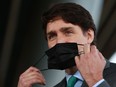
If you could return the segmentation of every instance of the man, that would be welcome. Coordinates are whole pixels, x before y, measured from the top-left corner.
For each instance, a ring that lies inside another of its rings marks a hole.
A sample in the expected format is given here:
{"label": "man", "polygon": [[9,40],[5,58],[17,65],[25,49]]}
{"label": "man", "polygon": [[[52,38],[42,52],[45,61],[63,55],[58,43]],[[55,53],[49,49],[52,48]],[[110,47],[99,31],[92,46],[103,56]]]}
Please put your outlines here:
{"label": "man", "polygon": [[[46,12],[42,15],[43,28],[45,31],[46,38],[48,43],[48,47],[50,48],[46,53],[48,56],[48,68],[58,69],[65,70],[66,74],[65,78],[59,83],[54,87],[116,87],[116,82],[115,84],[116,78],[116,65],[111,63],[110,62],[105,60],[103,56],[98,50],[95,45],[95,31],[96,29],[92,18],[89,12],[81,6],[77,4],[73,3],[61,3],[53,6]],[[22,74],[20,76],[18,84],[18,87],[32,87],[32,85],[36,83],[40,84],[45,85],[45,80],[42,74],[41,73],[38,69],[34,67],[31,67],[28,69]],[[72,83],[68,83],[72,81],[76,83],[71,86]],[[71,79],[73,76],[76,80]],[[75,45],[76,42],[76,47]]]}

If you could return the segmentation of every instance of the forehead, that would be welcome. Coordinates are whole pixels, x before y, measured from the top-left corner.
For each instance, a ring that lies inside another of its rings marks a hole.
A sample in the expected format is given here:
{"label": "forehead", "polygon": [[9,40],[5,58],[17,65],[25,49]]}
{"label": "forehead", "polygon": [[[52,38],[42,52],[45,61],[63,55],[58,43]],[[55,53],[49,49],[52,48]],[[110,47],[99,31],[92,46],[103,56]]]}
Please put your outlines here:
{"label": "forehead", "polygon": [[74,27],[74,25],[73,24],[64,22],[62,19],[57,19],[59,20],[50,21],[47,25],[47,27],[46,32],[55,31],[56,31],[63,28],[68,27]]}

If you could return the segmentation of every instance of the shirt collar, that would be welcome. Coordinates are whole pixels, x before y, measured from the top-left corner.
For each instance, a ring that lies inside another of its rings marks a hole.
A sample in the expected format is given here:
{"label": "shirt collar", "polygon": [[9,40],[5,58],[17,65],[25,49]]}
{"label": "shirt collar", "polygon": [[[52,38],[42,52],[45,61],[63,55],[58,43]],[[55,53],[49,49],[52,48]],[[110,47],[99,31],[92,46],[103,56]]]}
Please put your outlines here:
{"label": "shirt collar", "polygon": [[[73,76],[77,77],[78,79],[83,81],[84,80],[79,71],[77,71]],[[73,75],[68,75],[66,72],[66,79],[68,83],[69,78]]]}

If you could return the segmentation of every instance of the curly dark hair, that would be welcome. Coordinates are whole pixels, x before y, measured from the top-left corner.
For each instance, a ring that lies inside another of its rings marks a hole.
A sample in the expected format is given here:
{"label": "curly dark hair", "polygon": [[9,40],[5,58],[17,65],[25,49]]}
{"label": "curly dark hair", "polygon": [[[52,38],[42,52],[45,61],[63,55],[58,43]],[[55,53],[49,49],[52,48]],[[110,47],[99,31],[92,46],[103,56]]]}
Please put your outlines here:
{"label": "curly dark hair", "polygon": [[90,44],[96,44],[96,36],[95,38],[96,34],[96,28],[93,20],[91,15],[90,14],[85,8],[78,4],[74,3],[60,3],[56,4],[49,8],[49,10],[47,10],[47,11],[43,13],[42,18],[42,24],[43,24],[42,26],[44,30],[46,36],[46,30],[47,24],[51,21],[57,20],[57,19],[61,18],[64,22],[68,23],[72,23],[72,24],[80,26],[83,32],[85,32],[89,30],[87,29],[92,29],[94,32],[94,39],[92,43]]}

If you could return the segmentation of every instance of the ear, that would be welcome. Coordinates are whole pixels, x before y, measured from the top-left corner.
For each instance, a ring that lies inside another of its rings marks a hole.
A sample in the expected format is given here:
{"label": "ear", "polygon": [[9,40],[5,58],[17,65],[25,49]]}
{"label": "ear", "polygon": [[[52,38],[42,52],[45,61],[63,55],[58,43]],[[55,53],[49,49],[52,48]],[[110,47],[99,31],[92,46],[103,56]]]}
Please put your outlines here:
{"label": "ear", "polygon": [[88,43],[92,43],[92,42],[94,39],[94,31],[90,28],[87,32],[87,41]]}

